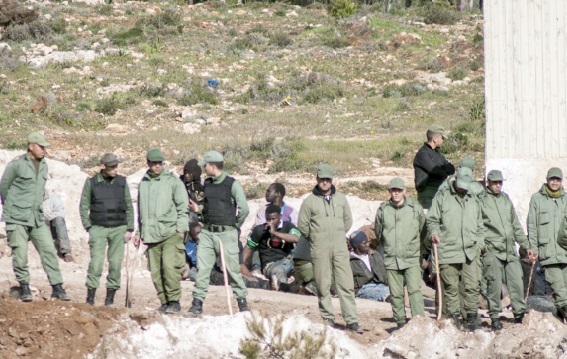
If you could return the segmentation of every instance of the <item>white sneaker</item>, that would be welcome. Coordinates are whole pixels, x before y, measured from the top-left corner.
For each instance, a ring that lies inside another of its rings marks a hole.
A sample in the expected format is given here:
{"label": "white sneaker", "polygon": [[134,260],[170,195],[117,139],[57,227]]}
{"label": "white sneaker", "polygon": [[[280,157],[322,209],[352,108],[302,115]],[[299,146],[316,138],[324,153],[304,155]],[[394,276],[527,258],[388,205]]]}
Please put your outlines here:
{"label": "white sneaker", "polygon": [[272,275],[271,278],[271,286],[272,290],[277,291],[279,290],[279,281],[276,275]]}

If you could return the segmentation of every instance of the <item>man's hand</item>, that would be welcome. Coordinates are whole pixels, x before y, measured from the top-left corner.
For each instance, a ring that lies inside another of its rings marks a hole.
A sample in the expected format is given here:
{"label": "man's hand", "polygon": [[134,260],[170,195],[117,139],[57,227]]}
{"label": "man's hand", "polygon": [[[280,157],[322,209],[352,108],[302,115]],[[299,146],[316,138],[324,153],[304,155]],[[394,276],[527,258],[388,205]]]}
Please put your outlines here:
{"label": "man's hand", "polygon": [[199,208],[197,203],[190,199],[189,200],[189,207],[191,211],[195,213],[199,213]]}
{"label": "man's hand", "polygon": [[250,277],[254,277],[245,264],[240,264],[241,273],[243,276]]}
{"label": "man's hand", "polygon": [[440,243],[441,241],[441,239],[439,235],[437,234],[433,234],[431,237],[431,242],[434,243]]}
{"label": "man's hand", "polygon": [[274,235],[276,231],[274,224],[274,223],[271,222],[267,222],[265,225],[266,230],[268,230],[271,235]]}
{"label": "man's hand", "polygon": [[132,240],[135,247],[139,247],[140,245],[140,237],[138,236],[133,237],[133,240]]}
{"label": "man's hand", "polygon": [[125,241],[126,243],[131,240],[132,236],[133,236],[133,232],[129,231],[126,231],[125,234]]}
{"label": "man's hand", "polygon": [[537,261],[539,257],[539,254],[534,254],[532,250],[530,249],[527,250],[527,255],[528,261],[529,263],[533,263]]}

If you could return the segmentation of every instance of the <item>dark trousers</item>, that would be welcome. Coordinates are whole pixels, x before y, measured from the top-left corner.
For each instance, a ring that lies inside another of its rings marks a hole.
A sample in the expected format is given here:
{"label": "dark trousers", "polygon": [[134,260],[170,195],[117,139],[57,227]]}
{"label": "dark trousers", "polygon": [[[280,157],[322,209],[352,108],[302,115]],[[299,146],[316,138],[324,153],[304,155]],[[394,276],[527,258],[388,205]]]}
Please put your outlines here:
{"label": "dark trousers", "polygon": [[63,256],[66,254],[71,254],[71,247],[64,217],[57,217],[50,221],[50,225],[49,225],[51,232],[52,238],[53,238],[58,255]]}

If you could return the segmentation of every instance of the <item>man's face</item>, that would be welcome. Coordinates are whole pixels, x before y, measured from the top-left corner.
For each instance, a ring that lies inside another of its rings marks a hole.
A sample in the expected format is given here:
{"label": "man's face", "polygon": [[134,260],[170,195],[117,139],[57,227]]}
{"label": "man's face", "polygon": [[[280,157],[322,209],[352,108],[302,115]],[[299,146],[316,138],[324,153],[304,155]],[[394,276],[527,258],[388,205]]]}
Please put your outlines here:
{"label": "man's face", "polygon": [[45,157],[46,151],[45,147],[40,145],[36,143],[32,143],[34,144],[29,144],[28,147],[29,151],[34,159],[39,160],[43,159]]}
{"label": "man's face", "polygon": [[453,186],[456,192],[460,194],[463,194],[467,193],[467,190],[460,187],[458,187],[457,182],[457,180],[456,179],[453,183]]}
{"label": "man's face", "polygon": [[368,253],[370,249],[368,245],[368,240],[365,240],[363,243],[358,246],[355,250],[356,253],[361,254],[366,254]]}
{"label": "man's face", "polygon": [[204,167],[203,165],[203,170],[206,175],[207,176],[209,177],[214,176],[215,172],[215,167],[209,163],[205,163]]}
{"label": "man's face", "polygon": [[266,223],[271,224],[276,228],[280,225],[281,215],[280,213],[270,213],[266,215]]}
{"label": "man's face", "polygon": [[437,134],[434,138],[434,142],[438,148],[442,146],[444,141],[444,137],[440,134]]}
{"label": "man's face", "polygon": [[560,189],[561,188],[562,180],[561,178],[556,177],[552,177],[548,179],[547,184],[549,188],[553,191],[556,191]]}
{"label": "man's face", "polygon": [[321,192],[326,193],[331,190],[332,183],[332,179],[328,178],[321,178],[317,177],[317,183],[318,187]]}
{"label": "man's face", "polygon": [[158,175],[162,173],[163,169],[163,162],[161,161],[147,161],[147,163],[150,172]]}
{"label": "man's face", "polygon": [[196,243],[198,243],[200,232],[201,234],[202,227],[199,225],[195,226],[190,228],[190,236],[192,240]]}
{"label": "man's face", "polygon": [[501,193],[502,189],[503,183],[502,181],[494,181],[488,180],[488,187],[493,193],[497,194]]}
{"label": "man's face", "polygon": [[185,182],[190,183],[188,182],[193,182],[194,178],[194,174],[188,171],[184,171],[184,178]]}
{"label": "man's face", "polygon": [[271,186],[270,185],[266,191],[265,196],[266,202],[271,203],[275,202],[279,194],[280,193],[277,193],[274,187]]}
{"label": "man's face", "polygon": [[396,203],[400,203],[404,198],[406,191],[405,189],[392,188],[388,190],[391,196],[391,198],[392,202]]}
{"label": "man's face", "polygon": [[109,166],[102,164],[101,167],[102,173],[103,171],[105,175],[112,178],[116,177],[117,173],[118,165],[110,166]]}

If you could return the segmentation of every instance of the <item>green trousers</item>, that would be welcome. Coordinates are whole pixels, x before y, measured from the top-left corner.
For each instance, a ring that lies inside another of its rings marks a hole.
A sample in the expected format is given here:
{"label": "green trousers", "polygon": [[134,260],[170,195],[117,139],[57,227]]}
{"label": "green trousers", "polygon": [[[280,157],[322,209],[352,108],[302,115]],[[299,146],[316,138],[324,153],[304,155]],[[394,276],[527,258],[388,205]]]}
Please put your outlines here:
{"label": "green trousers", "polygon": [[567,264],[555,264],[544,266],[545,272],[545,279],[551,287],[552,289],[556,307],[558,308],[562,308],[567,306]]}
{"label": "green trousers", "polygon": [[480,288],[480,260],[478,255],[473,261],[468,261],[461,264],[442,264],[439,266],[440,270],[440,275],[443,286],[443,301],[446,306],[446,314],[449,316],[459,315],[460,311],[459,288],[459,280],[461,280],[464,291],[464,312],[468,314],[474,314],[478,313]]}
{"label": "green trousers", "polygon": [[406,324],[406,316],[404,300],[404,282],[407,287],[409,298],[412,317],[420,315],[424,316],[424,301],[421,292],[421,281],[422,279],[420,266],[415,266],[402,270],[387,270],[388,280],[388,284],[390,291],[392,308],[394,320],[397,324]]}
{"label": "green trousers", "polygon": [[527,308],[526,302],[524,298],[523,273],[519,260],[507,262],[503,261],[496,257],[494,253],[489,251],[482,256],[483,272],[483,276],[486,282],[486,296],[488,303],[488,313],[492,319],[498,319],[501,308],[502,282],[508,287],[508,290],[514,315],[517,316],[526,312]]}
{"label": "green trousers", "polygon": [[34,227],[30,227],[17,224],[7,223],[6,228],[8,240],[8,245],[12,248],[13,268],[17,281],[21,284],[30,284],[30,276],[28,266],[28,242],[31,241],[40,255],[41,261],[45,272],[51,285],[63,284],[63,281],[59,267],[56,250],[49,228],[44,224]]}
{"label": "green trousers", "polygon": [[294,261],[294,270],[296,278],[301,281],[305,283],[307,283],[313,280],[314,279],[313,268],[312,263],[308,261],[302,261],[304,260],[299,261],[295,260],[297,261]]}
{"label": "green trousers", "polygon": [[106,285],[107,289],[119,289],[121,282],[121,270],[124,256],[126,225],[117,227],[110,227],[92,226],[89,231],[89,239],[90,255],[91,259],[89,264],[86,282],[87,287],[93,289],[98,288],[100,279],[103,269],[106,251],[109,267]]}
{"label": "green trousers", "polygon": [[417,193],[417,195],[418,201],[423,208],[426,209],[430,209],[432,204],[432,201],[434,197],[438,190],[438,187],[427,186]]}
{"label": "green trousers", "polygon": [[210,281],[210,277],[211,271],[218,257],[220,257],[220,248],[219,241],[221,241],[224,249],[225,264],[227,269],[228,278],[235,297],[238,299],[246,298],[248,292],[245,286],[240,270],[238,240],[238,233],[236,229],[222,232],[213,232],[203,229],[200,234],[197,255],[197,259],[198,271],[193,292],[193,297],[202,301],[206,298]]}
{"label": "green trousers", "polygon": [[320,313],[323,319],[335,320],[330,291],[333,277],[340,303],[342,315],[347,325],[358,322],[356,308],[353,276],[350,264],[350,256],[345,239],[338,239],[320,240],[315,243],[311,242],[311,253],[314,277],[317,287]]}
{"label": "green trousers", "polygon": [[162,242],[148,244],[147,253],[152,280],[157,291],[158,297],[163,305],[170,302],[179,301],[181,296],[181,272],[185,262],[185,247],[183,243],[183,239],[178,232]]}

